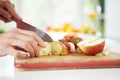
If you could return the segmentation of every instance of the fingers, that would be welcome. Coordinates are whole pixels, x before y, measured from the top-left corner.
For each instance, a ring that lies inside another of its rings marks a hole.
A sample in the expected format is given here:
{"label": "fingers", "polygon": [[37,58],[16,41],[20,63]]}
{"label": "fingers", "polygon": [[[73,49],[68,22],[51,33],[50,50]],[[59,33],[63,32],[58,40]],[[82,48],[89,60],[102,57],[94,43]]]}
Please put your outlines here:
{"label": "fingers", "polygon": [[33,48],[30,44],[29,42],[20,40],[18,39],[19,40],[15,39],[8,40],[12,43],[9,44],[14,47],[16,50],[20,50],[25,51],[29,53],[30,53],[30,57],[35,57],[34,49]]}
{"label": "fingers", "polygon": [[29,36],[33,37],[35,41],[36,41],[39,46],[44,47],[45,47],[45,45],[42,39],[37,36],[37,34],[31,31],[23,30],[19,29],[21,30],[18,30],[19,33]]}
{"label": "fingers", "polygon": [[15,55],[16,53],[15,57],[18,58],[26,58],[30,57],[30,54],[26,52],[22,51],[16,51]]}
{"label": "fingers", "polygon": [[4,21],[6,23],[13,21],[11,19],[9,20],[5,19],[4,17],[0,16],[0,20]]}
{"label": "fingers", "polygon": [[9,22],[13,20],[13,19],[20,20],[21,20],[21,18],[16,12],[14,8],[14,5],[8,0],[3,0],[1,1],[0,2],[0,16],[3,18],[0,18],[2,20],[5,22]]}
{"label": "fingers", "polygon": [[[29,43],[32,48],[34,52],[35,56],[39,56],[39,48],[36,43],[36,42],[33,37],[21,34],[18,34],[14,33],[16,34],[15,38],[17,38],[19,40],[25,41]],[[22,37],[22,38],[21,39],[21,37]]]}
{"label": "fingers", "polygon": [[16,12],[14,8],[14,6],[11,2],[7,0],[8,1],[4,1],[5,8],[6,8],[8,12],[12,15],[12,18],[14,18],[18,20],[21,20],[21,18]]}
{"label": "fingers", "polygon": [[[11,34],[6,37],[10,37],[9,38],[13,37],[11,41],[12,46],[16,46],[23,49],[27,52],[29,52],[31,57],[39,56],[39,48],[37,44],[35,44],[39,42],[35,39],[37,38],[33,38],[35,37],[33,36],[37,34],[34,34],[34,32],[23,30],[15,28],[16,29],[11,30],[10,32],[14,33],[15,34]],[[42,47],[45,47],[44,43],[41,39],[40,42],[41,45],[42,43]]]}
{"label": "fingers", "polygon": [[0,17],[1,15],[0,19],[4,20],[6,22],[10,22],[11,21],[11,17],[12,17],[9,13],[1,8],[0,9]]}
{"label": "fingers", "polygon": [[16,57],[17,58],[22,58],[23,59],[24,58],[28,58],[29,56],[30,58],[29,53],[22,51],[16,50],[13,48],[9,48],[9,52],[6,52]]}
{"label": "fingers", "polygon": [[[39,56],[39,48],[37,44],[35,43],[38,43],[41,47],[45,47],[44,42],[43,43],[42,39],[40,39],[34,32],[18,29],[16,28],[14,29],[2,34],[1,38],[3,39],[5,47],[6,50],[4,51],[8,50],[6,51],[8,52],[15,51],[10,54],[14,54],[12,55],[19,57],[24,57],[24,59],[26,55],[24,55],[29,53],[30,57],[34,57]],[[12,49],[11,49],[8,51],[9,48],[7,48],[7,46],[10,46],[10,48],[14,48]],[[20,51],[24,52],[25,53],[23,56],[23,53],[22,55]],[[3,45],[3,42],[2,43]]]}

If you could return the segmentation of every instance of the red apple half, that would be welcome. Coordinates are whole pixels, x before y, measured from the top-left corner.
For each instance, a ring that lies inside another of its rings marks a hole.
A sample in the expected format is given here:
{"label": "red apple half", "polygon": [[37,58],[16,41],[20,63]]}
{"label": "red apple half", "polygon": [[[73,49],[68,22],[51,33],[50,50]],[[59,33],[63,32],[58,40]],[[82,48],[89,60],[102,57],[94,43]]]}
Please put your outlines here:
{"label": "red apple half", "polygon": [[81,52],[88,55],[95,55],[103,51],[105,44],[105,40],[103,39],[92,38],[94,39],[90,39],[79,42],[77,45],[80,51]]}

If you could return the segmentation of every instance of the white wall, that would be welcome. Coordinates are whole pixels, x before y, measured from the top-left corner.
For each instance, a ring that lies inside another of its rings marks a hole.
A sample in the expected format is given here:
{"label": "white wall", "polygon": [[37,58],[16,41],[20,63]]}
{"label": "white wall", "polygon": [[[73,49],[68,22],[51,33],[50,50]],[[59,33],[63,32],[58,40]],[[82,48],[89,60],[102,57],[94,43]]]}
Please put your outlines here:
{"label": "white wall", "polygon": [[52,22],[51,22],[53,26],[57,26],[58,27],[62,25],[66,22],[68,22],[74,26],[75,27],[79,27],[82,23],[82,10],[83,6],[81,5],[83,5],[83,1],[81,0],[52,0],[52,5],[51,3],[52,7],[52,10],[53,12],[51,16],[52,16]]}
{"label": "white wall", "polygon": [[[75,27],[79,27],[82,23],[82,19],[83,15],[82,17],[83,0],[30,0],[32,1],[28,0],[11,0],[12,4],[13,2],[15,6],[15,8],[18,13],[22,18],[25,21],[39,28],[44,29],[46,28],[44,27],[51,25],[49,26],[60,27],[66,22],[68,22]],[[6,24],[2,23],[0,25],[3,26],[5,27],[3,28],[9,28],[7,29],[11,28],[16,27],[15,23],[10,23]]]}
{"label": "white wall", "polygon": [[105,19],[106,19],[105,32],[106,37],[109,38],[114,39],[120,41],[120,0],[104,0],[107,1],[105,3],[106,7],[105,5],[106,12]]}
{"label": "white wall", "polygon": [[[78,27],[81,25],[82,21],[82,8],[83,8],[82,4],[82,0],[35,0],[37,1],[31,0],[32,1],[26,0],[22,0],[21,3],[22,1],[21,6],[22,4],[21,8],[22,8],[20,13],[21,13],[20,15],[22,16],[24,20],[34,25],[40,27],[38,28],[43,28],[48,25],[56,27],[59,27],[65,23],[63,22],[68,22],[72,24],[73,26]],[[41,27],[42,26],[44,27]]]}

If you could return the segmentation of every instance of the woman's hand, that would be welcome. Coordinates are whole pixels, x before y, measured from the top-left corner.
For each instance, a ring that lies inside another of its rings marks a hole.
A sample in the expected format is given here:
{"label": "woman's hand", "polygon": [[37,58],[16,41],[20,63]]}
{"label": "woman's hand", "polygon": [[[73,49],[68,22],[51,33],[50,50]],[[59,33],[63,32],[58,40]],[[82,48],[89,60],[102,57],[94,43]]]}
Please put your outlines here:
{"label": "woman's hand", "polygon": [[0,35],[0,56],[11,55],[12,55],[18,58],[25,58],[29,56],[26,54],[29,54],[31,58],[32,57],[39,56],[39,49],[38,45],[42,47],[46,47],[45,46],[42,40],[43,39],[41,39],[33,32],[19,29],[15,28],[16,29],[13,29],[7,32]]}
{"label": "woman's hand", "polygon": [[9,22],[13,20],[13,18],[18,19],[16,20],[21,20],[20,16],[18,15],[14,9],[14,5],[8,0],[0,0],[0,19],[4,21],[5,22]]}

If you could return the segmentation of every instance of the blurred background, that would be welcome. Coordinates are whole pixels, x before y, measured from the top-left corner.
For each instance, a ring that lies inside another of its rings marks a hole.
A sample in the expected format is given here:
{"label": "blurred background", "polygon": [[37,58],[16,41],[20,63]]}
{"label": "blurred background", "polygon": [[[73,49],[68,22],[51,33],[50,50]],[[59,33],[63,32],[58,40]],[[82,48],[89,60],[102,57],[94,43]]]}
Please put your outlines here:
{"label": "blurred background", "polygon": [[[75,32],[80,33],[94,35],[103,38],[109,38],[115,40],[119,42],[120,40],[120,33],[119,29],[120,23],[119,21],[120,17],[120,9],[119,11],[120,4],[120,0],[11,0],[12,4],[13,2],[15,6],[15,8],[18,13],[23,19],[25,21],[39,28],[40,29],[51,32]],[[5,32],[15,27],[17,27],[16,26],[15,22],[5,23],[1,21],[0,22],[0,33]]]}

